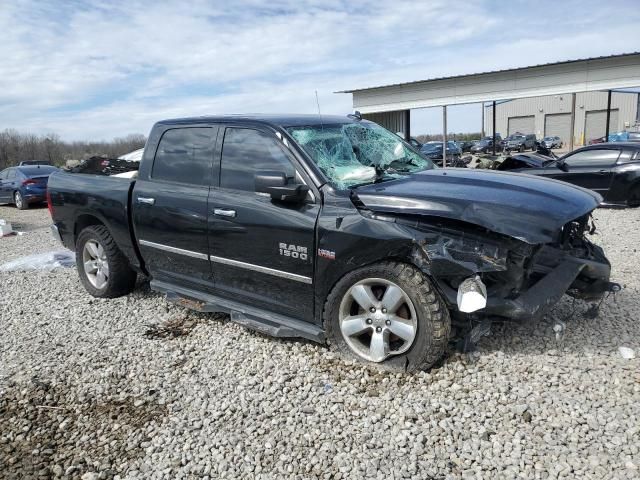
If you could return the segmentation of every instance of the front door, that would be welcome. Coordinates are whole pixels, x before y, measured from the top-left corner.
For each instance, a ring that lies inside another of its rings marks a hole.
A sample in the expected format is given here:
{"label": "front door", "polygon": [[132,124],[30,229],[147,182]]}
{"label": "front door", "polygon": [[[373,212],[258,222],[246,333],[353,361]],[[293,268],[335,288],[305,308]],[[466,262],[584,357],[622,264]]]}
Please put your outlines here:
{"label": "front door", "polygon": [[146,268],[154,279],[200,290],[213,290],[213,283],[208,256],[208,199],[210,186],[213,178],[213,154],[218,128],[214,126],[169,128],[160,137],[151,169],[140,172],[140,177],[135,184],[132,201],[135,232]]}
{"label": "front door", "polygon": [[273,200],[268,196],[255,192],[255,174],[260,171],[283,172],[292,181],[309,183],[295,168],[295,158],[272,131],[249,128],[226,127],[220,154],[220,187],[212,187],[209,199],[210,217],[209,235],[211,260],[216,289],[220,295],[232,299],[245,300],[268,311],[307,321],[313,321],[313,274],[315,242],[315,225],[320,210],[312,194],[305,203],[289,204]]}
{"label": "front door", "polygon": [[581,150],[563,157],[563,162],[564,170],[556,167],[549,167],[553,168],[551,177],[593,190],[605,197],[609,189],[612,179],[612,170],[615,165],[620,154],[620,148],[599,148],[593,149]]}

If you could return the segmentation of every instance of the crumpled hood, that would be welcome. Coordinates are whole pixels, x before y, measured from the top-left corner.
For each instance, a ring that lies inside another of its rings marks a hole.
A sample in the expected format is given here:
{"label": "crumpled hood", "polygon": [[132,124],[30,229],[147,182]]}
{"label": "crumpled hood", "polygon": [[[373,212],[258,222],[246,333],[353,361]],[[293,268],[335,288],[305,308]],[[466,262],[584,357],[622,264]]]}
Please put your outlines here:
{"label": "crumpled hood", "polygon": [[596,208],[603,198],[597,193],[559,181],[523,174],[470,169],[447,168],[423,171],[397,180],[357,188],[356,193],[361,202],[369,209],[373,211],[435,216],[465,221],[521,240],[531,244],[549,243],[555,240],[558,232],[564,224],[582,216]]}

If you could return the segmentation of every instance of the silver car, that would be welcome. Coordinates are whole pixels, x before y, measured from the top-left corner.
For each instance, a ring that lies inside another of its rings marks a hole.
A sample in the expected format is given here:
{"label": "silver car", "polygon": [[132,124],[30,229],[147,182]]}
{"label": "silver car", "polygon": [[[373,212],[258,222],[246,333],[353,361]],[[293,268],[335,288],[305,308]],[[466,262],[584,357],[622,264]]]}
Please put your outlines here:
{"label": "silver car", "polygon": [[562,148],[563,144],[562,139],[558,136],[548,136],[543,138],[542,142],[543,146],[550,149],[555,148]]}

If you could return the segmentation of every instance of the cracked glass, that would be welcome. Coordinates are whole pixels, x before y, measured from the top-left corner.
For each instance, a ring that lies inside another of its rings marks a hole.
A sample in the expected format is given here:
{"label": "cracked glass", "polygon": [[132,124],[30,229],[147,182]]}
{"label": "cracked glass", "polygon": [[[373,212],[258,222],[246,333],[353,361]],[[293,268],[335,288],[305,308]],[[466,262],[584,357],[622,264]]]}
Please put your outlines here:
{"label": "cracked glass", "polygon": [[339,124],[288,127],[287,130],[292,137],[320,168],[336,188],[345,188],[398,178],[403,175],[434,168],[434,164],[417,152],[395,134],[374,123],[362,121]]}

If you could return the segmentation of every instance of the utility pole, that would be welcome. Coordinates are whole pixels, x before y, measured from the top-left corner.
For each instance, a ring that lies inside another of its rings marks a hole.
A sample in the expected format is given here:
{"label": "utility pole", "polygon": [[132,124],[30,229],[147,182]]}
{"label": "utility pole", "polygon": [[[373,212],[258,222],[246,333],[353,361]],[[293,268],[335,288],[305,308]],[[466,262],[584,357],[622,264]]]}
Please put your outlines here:
{"label": "utility pole", "polygon": [[574,147],[574,141],[575,119],[575,115],[576,97],[576,93],[572,93],[572,102],[571,117],[570,138],[570,151],[573,151]]}
{"label": "utility pole", "polygon": [[610,119],[611,109],[612,91],[608,89],[607,106],[606,123],[605,138],[605,142],[608,142],[608,139],[610,131]]}
{"label": "utility pole", "polygon": [[446,168],[446,162],[447,142],[447,107],[445,104],[443,107],[443,168]]}
{"label": "utility pole", "polygon": [[492,144],[493,156],[497,155],[496,154],[496,101],[494,100],[492,104],[492,131],[493,139]]}

